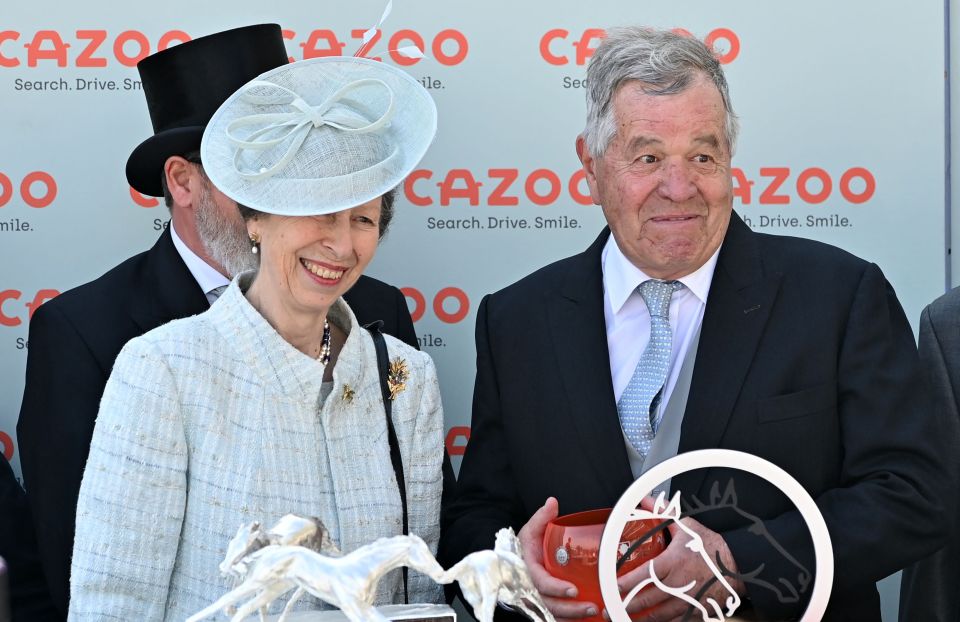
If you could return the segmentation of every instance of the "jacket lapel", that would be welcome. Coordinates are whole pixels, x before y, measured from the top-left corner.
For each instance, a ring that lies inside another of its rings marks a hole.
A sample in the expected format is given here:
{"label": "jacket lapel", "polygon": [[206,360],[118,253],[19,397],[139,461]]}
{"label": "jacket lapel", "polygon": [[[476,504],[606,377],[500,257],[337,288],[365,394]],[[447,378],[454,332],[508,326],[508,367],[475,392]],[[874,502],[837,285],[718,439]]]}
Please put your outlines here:
{"label": "jacket lapel", "polygon": [[599,483],[614,502],[633,481],[614,397],[605,329],[601,253],[610,232],[606,228],[596,241],[583,253],[573,258],[568,275],[560,291],[547,294],[548,323],[559,366],[559,372],[569,412],[576,430],[578,442],[590,458]]}
{"label": "jacket lapel", "polygon": [[[718,447],[752,362],[779,288],[781,273],[764,274],[758,243],[754,234],[734,212],[719,256],[707,302],[688,403],[683,420],[679,452]],[[677,488],[692,492],[698,490],[706,475],[705,469],[678,476]]]}
{"label": "jacket lapel", "polygon": [[135,302],[132,311],[133,321],[145,332],[173,320],[198,314],[209,308],[209,304],[204,293],[195,280],[174,246],[168,227],[148,253],[137,282],[140,291],[134,297]]}

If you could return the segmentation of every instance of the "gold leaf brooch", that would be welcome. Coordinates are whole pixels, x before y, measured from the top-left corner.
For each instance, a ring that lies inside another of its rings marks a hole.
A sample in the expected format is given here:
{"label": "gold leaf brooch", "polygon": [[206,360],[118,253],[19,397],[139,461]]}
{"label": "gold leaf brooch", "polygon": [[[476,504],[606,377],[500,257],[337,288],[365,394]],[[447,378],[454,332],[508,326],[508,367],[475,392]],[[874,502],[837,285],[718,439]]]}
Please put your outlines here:
{"label": "gold leaf brooch", "polygon": [[387,382],[390,400],[394,400],[400,392],[404,391],[406,387],[406,382],[409,377],[409,370],[406,361],[400,358],[395,358],[390,363],[388,371]]}

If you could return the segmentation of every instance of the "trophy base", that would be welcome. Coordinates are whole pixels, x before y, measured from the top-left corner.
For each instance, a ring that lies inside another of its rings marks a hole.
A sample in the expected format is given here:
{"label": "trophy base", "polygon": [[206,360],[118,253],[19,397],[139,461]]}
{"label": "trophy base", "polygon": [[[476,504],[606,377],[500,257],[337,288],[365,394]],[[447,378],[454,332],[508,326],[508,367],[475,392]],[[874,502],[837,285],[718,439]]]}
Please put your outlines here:
{"label": "trophy base", "polygon": [[[378,611],[390,620],[398,622],[456,622],[456,612],[450,607],[446,605],[426,604],[412,604],[410,605],[388,605],[377,607]],[[349,622],[347,616],[339,610],[330,610],[326,611],[303,611],[291,612],[287,618],[287,622]],[[279,615],[267,617],[268,621],[273,622],[278,619]]]}

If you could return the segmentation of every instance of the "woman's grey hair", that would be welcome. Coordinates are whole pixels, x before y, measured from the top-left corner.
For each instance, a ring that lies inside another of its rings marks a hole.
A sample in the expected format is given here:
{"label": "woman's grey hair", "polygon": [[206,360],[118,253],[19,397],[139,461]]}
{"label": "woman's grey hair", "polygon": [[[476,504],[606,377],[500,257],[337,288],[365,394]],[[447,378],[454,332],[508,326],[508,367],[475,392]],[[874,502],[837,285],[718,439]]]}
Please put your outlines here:
{"label": "woman's grey hair", "polygon": [[718,60],[705,44],[692,37],[640,27],[619,27],[606,30],[606,36],[591,58],[587,71],[587,118],[583,137],[590,155],[596,158],[601,157],[616,134],[617,126],[611,101],[621,85],[627,81],[636,81],[647,95],[668,95],[682,92],[694,84],[700,76],[706,76],[719,90],[726,112],[726,138],[730,154],[734,151],[740,125],[731,105],[727,83]]}
{"label": "woman's grey hair", "polygon": [[[380,220],[378,224],[379,232],[379,238],[382,239],[386,234],[394,214],[394,206],[397,189],[395,188],[386,192],[382,197]],[[263,215],[262,213],[246,206],[238,204],[238,208],[244,221]]]}

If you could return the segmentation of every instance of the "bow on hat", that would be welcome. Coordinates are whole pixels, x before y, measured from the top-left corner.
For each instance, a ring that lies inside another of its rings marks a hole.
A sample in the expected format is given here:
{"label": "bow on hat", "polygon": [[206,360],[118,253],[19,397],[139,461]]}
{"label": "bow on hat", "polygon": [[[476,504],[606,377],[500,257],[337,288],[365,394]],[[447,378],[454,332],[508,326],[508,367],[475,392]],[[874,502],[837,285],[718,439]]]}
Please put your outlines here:
{"label": "bow on hat", "polygon": [[[294,91],[268,81],[256,80],[249,83],[239,91],[239,99],[254,105],[286,105],[292,110],[288,112],[252,114],[238,118],[229,123],[225,131],[228,140],[237,147],[232,164],[239,175],[247,180],[261,180],[272,176],[284,168],[296,155],[312,128],[328,126],[347,133],[361,133],[378,132],[387,126],[394,113],[394,93],[386,83],[377,79],[367,78],[350,82],[339,89],[318,106],[312,106]],[[381,86],[386,90],[389,98],[387,107],[380,117],[371,121],[362,113],[360,104],[348,97],[349,93],[367,85]],[[274,164],[256,171],[241,170],[240,159],[244,151],[263,152],[287,141],[291,142],[283,156]],[[235,130],[250,127],[259,128],[243,138],[236,135]],[[269,93],[254,94],[254,89]]]}

